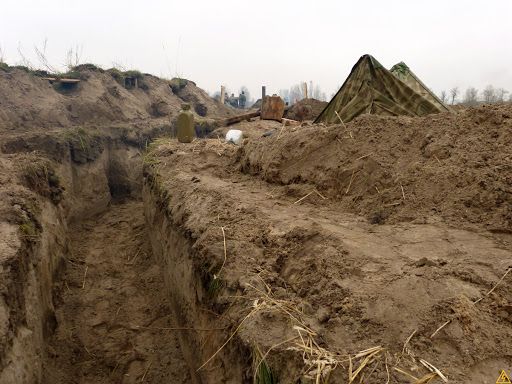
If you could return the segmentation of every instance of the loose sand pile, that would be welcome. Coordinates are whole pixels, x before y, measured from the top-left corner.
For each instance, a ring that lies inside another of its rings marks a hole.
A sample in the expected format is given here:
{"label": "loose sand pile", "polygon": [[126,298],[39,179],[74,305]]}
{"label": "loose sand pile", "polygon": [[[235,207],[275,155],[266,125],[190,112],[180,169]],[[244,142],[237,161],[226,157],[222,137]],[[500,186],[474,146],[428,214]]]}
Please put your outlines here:
{"label": "loose sand pile", "polygon": [[91,124],[109,124],[115,122],[131,122],[159,118],[172,119],[180,109],[183,102],[190,102],[198,115],[205,117],[224,117],[232,114],[229,108],[212,99],[192,82],[181,78],[179,87],[175,87],[175,79],[169,81],[150,75],[138,74],[138,88],[125,88],[124,79],[115,71],[94,70],[84,67],[74,75],[81,79],[80,83],[73,85],[52,84],[41,77],[20,69],[12,68],[5,70],[0,69],[0,130],[13,130],[20,131]]}
{"label": "loose sand pile", "polygon": [[[437,214],[430,213],[435,203],[410,182],[385,177],[398,169],[396,158],[404,157],[414,162],[440,167],[438,160],[424,156],[421,144],[426,136],[419,135],[421,123],[434,128],[430,144],[437,144],[434,121],[440,121],[438,128],[487,115],[480,123],[483,130],[472,134],[484,138],[497,117],[507,113],[503,110],[484,108],[463,116],[441,115],[422,120],[384,119],[374,117],[359,120],[348,127],[353,137],[341,127],[304,126],[265,138],[251,138],[240,148],[214,140],[199,140],[189,145],[162,140],[152,153],[146,169],[146,180],[159,207],[157,217],[168,216],[167,223],[153,218],[155,242],[166,241],[166,225],[177,229],[189,245],[188,253],[178,252],[202,280],[191,299],[180,298],[184,323],[194,327],[227,328],[226,332],[194,335],[193,343],[203,347],[197,350],[199,373],[212,382],[221,377],[241,380],[229,363],[252,353],[256,366],[265,355],[264,370],[257,374],[262,377],[270,371],[283,382],[296,382],[308,377],[314,381],[319,373],[331,383],[347,383],[348,373],[358,371],[355,382],[395,383],[426,382],[433,376],[420,360],[431,363],[452,380],[480,384],[512,362],[502,351],[512,334],[510,276],[504,275],[512,265],[511,238],[505,233],[494,234],[471,222],[475,217],[486,218],[497,228],[509,229],[498,204],[487,211],[480,204],[461,217],[441,204]],[[352,212],[373,212],[375,202],[362,194],[374,188],[374,179],[380,193],[394,205],[387,219],[362,217]],[[446,194],[458,194],[457,179],[436,176],[435,168],[427,174],[411,172],[404,159],[405,176],[414,175],[415,185],[438,180]],[[355,178],[372,172],[359,157],[368,154],[372,142],[375,160],[384,170],[365,184]],[[470,155],[461,148],[475,149],[452,138],[451,157],[435,152],[440,162]],[[498,136],[499,145],[509,141],[508,123],[502,122],[503,136]],[[363,164],[344,171],[335,171],[346,155],[346,164]],[[477,196],[486,189],[477,182],[472,191]],[[477,174],[482,170],[471,162],[467,171]],[[411,220],[407,214],[436,220]],[[186,288],[192,283],[186,279],[177,283]],[[345,183],[338,181],[339,175],[345,175]],[[402,142],[407,136],[410,149]],[[444,166],[457,172],[457,166]],[[470,231],[460,228],[474,225]],[[505,276],[495,290],[487,294]],[[498,150],[494,161],[499,164]],[[404,187],[405,201],[399,183]],[[433,382],[443,382],[438,376]]]}
{"label": "loose sand pile", "polygon": [[317,100],[312,98],[308,98],[299,101],[291,106],[285,114],[285,117],[291,119],[300,121],[311,120],[315,120],[317,116],[321,113],[328,103],[324,101]]}
{"label": "loose sand pile", "polygon": [[414,119],[405,117],[392,118],[369,116],[362,116],[346,126],[305,125],[297,128],[286,126],[281,134],[250,141],[241,151],[240,158],[241,167],[244,172],[260,176],[267,181],[292,187],[297,184],[308,183],[315,186],[342,210],[363,215],[375,223],[408,221],[418,223],[442,220],[458,226],[470,224],[482,225],[491,230],[507,232],[512,231],[512,105],[468,109],[457,114],[447,113]]}

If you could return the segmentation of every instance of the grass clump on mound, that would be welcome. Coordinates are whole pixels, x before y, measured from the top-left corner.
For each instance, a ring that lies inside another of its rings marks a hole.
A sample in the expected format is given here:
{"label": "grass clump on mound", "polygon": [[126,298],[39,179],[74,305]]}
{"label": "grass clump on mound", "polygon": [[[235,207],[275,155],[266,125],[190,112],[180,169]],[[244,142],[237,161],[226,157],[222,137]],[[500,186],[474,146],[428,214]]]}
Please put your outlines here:
{"label": "grass clump on mound", "polygon": [[170,86],[173,92],[173,93],[177,94],[181,90],[186,87],[187,83],[188,85],[188,81],[187,79],[177,78],[172,78],[169,82],[169,86]]}
{"label": "grass clump on mound", "polygon": [[253,384],[277,384],[278,380],[276,376],[272,370],[269,366],[264,356],[261,352],[258,347],[253,347],[253,369],[254,371]]}
{"label": "grass clump on mound", "polygon": [[87,70],[88,71],[92,71],[102,73],[106,72],[105,71],[105,70],[98,66],[92,63],[83,63],[85,64],[80,64],[71,68],[71,71],[74,72],[79,72]]}
{"label": "grass clump on mound", "polygon": [[21,175],[25,185],[30,189],[42,196],[49,198],[54,204],[58,204],[62,199],[64,188],[61,183],[61,181],[50,162],[46,161],[35,161],[27,164],[21,169]]}

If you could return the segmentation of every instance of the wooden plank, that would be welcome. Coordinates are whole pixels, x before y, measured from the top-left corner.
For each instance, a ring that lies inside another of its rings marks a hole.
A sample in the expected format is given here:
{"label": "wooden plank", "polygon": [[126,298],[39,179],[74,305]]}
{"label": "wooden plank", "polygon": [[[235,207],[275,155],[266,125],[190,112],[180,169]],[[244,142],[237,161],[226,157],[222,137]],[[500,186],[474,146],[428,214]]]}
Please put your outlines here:
{"label": "wooden plank", "polygon": [[218,126],[220,127],[227,126],[246,120],[260,116],[261,112],[260,110],[257,111],[240,115],[224,119],[218,121]]}
{"label": "wooden plank", "polygon": [[80,79],[74,79],[62,78],[57,80],[58,81],[62,83],[77,83],[81,81]]}
{"label": "wooden plank", "polygon": [[80,79],[61,78],[48,77],[44,77],[41,79],[51,82],[55,82],[68,83],[72,84],[73,83],[77,83],[81,81]]}

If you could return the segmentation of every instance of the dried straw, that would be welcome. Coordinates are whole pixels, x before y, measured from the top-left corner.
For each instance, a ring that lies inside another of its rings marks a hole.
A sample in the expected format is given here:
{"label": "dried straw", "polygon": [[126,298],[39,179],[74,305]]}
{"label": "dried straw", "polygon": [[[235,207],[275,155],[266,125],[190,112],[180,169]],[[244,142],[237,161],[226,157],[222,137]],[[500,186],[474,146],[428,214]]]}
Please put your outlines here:
{"label": "dried straw", "polygon": [[86,288],[85,287],[86,278],[88,269],[88,266],[86,266],[84,274],[83,279],[82,289]]}
{"label": "dried straw", "polygon": [[352,184],[354,178],[355,170],[353,170],[349,183],[349,184],[346,190],[345,194],[349,194],[348,193]]}
{"label": "dried straw", "polygon": [[430,363],[425,360],[421,359],[420,358],[420,363],[424,365],[427,369],[433,373],[437,374],[444,382],[448,382],[448,379],[443,375],[441,371]]}
{"label": "dried straw", "polygon": [[510,267],[500,279],[493,287],[493,288],[486,293],[485,296],[475,301],[473,304],[476,304],[482,300],[484,299],[482,298],[489,296],[497,287],[504,279],[512,269],[512,267]]}
{"label": "dried straw", "polygon": [[451,319],[449,320],[444,323],[438,328],[434,331],[434,332],[430,337],[431,339],[442,329],[451,322]]}

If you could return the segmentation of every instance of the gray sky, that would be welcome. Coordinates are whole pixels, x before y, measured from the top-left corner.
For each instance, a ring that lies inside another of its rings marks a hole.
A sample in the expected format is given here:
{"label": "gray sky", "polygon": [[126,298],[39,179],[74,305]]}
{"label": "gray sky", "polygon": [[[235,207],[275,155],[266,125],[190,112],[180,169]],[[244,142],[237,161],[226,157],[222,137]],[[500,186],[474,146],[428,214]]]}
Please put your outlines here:
{"label": "gray sky", "polygon": [[172,77],[176,74],[193,80],[208,91],[214,91],[224,84],[236,91],[245,84],[254,96],[259,96],[261,84],[267,84],[268,94],[301,81],[314,81],[330,96],[344,81],[352,66],[362,54],[370,53],[388,68],[399,61],[405,61],[422,80],[436,92],[456,86],[463,89],[470,85],[481,89],[489,83],[512,91],[512,0],[469,1],[465,0],[395,1],[273,0],[244,1],[222,0],[191,0],[187,1],[159,0],[136,1],[130,0],[55,0],[37,1],[19,0],[11,1],[3,0],[0,9],[0,45],[9,64],[19,63],[18,45],[33,64],[38,64],[33,45],[41,46],[47,37],[47,60],[55,66],[63,66],[68,48],[79,46],[83,49],[82,60],[110,68],[113,63],[166,77]]}

